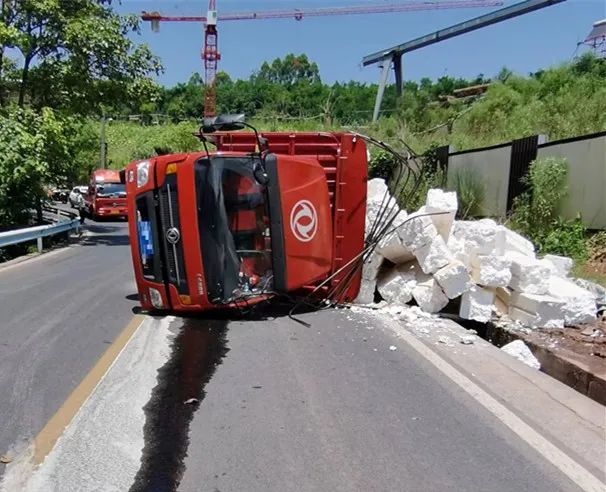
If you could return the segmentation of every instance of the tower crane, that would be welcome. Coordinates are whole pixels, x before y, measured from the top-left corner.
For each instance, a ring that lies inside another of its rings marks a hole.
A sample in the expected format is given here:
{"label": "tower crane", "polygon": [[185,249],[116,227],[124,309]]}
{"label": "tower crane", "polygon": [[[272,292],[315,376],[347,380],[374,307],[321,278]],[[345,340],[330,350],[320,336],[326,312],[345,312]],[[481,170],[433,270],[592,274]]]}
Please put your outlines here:
{"label": "tower crane", "polygon": [[262,20],[291,18],[297,21],[301,21],[308,17],[313,17],[372,14],[467,8],[475,8],[499,6],[504,5],[502,0],[433,0],[399,3],[327,8],[293,9],[246,12],[230,12],[219,14],[217,10],[216,0],[209,0],[207,16],[169,16],[156,12],[142,12],[142,20],[151,22],[152,31],[159,32],[160,22],[197,22],[205,24],[204,37],[204,47],[201,54],[204,65],[205,77],[204,117],[211,117],[216,116],[216,78],[218,63],[221,57],[218,47],[218,21]]}

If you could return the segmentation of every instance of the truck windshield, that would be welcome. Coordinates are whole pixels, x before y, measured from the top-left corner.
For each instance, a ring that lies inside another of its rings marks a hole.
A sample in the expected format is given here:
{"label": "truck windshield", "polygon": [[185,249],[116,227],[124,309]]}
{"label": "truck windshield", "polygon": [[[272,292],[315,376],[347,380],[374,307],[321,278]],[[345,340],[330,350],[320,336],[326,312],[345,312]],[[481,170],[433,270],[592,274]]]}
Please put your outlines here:
{"label": "truck windshield", "polygon": [[261,164],[258,157],[230,157],[216,156],[209,159],[202,159],[196,163],[196,179],[197,201],[200,239],[209,300],[215,303],[225,303],[236,302],[272,289],[273,283],[271,256],[271,241],[269,229],[269,219],[266,187],[256,181],[254,171]]}
{"label": "truck windshield", "polygon": [[120,196],[126,196],[126,191],[125,184],[117,183],[104,183],[102,184],[97,184],[97,189],[98,193],[97,193],[99,197]]}

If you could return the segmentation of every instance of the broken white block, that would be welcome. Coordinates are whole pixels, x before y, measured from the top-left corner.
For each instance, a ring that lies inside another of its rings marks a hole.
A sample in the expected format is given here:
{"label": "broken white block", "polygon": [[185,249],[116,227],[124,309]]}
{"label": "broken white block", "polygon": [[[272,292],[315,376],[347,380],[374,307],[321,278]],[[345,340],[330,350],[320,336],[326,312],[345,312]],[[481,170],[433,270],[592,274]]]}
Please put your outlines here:
{"label": "broken white block", "polygon": [[552,328],[564,328],[564,313],[563,308],[565,303],[562,299],[557,299],[551,296],[531,294],[513,291],[511,294],[510,301],[510,310],[509,314],[512,319],[517,320],[531,327]]}
{"label": "broken white block", "polygon": [[496,222],[491,219],[482,219],[478,221],[455,221],[452,231],[452,234],[458,239],[464,241],[466,250],[468,254],[474,253],[479,254],[490,254],[494,250],[496,242],[496,235],[498,228]]}
{"label": "broken white block", "polygon": [[470,273],[471,269],[471,259],[465,247],[465,241],[457,238],[451,234],[446,245],[451,252],[454,258],[462,263]]}
{"label": "broken white block", "polygon": [[472,269],[472,277],[475,282],[483,286],[492,287],[506,287],[510,282],[512,277],[511,270],[511,260],[505,256],[485,255],[476,255],[471,259]]}
{"label": "broken white block", "polygon": [[368,259],[363,263],[362,272],[362,278],[365,280],[371,280],[371,281],[376,279],[380,268],[383,262],[383,257],[375,251],[373,251]]}
{"label": "broken white block", "polygon": [[409,249],[414,252],[418,249],[430,243],[438,234],[436,229],[430,217],[421,214],[425,213],[423,206],[420,210],[415,213],[408,216],[407,222],[400,227],[397,231],[402,243]]}
{"label": "broken white block", "polygon": [[511,268],[512,278],[509,284],[516,291],[534,294],[547,294],[549,287],[549,280],[551,276],[551,271],[547,263],[518,253],[507,253],[506,255],[511,261]]}
{"label": "broken white block", "polygon": [[396,264],[402,264],[414,259],[414,253],[403,243],[398,234],[398,227],[407,219],[407,213],[402,209],[394,219],[392,225],[389,229],[395,229],[394,231],[382,238],[378,245],[377,250],[383,257]]}
{"label": "broken white block", "polygon": [[574,266],[574,262],[571,258],[562,256],[548,254],[543,257],[543,261],[550,267],[553,274],[560,277],[568,277],[571,271]]}
{"label": "broken white block", "polygon": [[496,297],[502,300],[505,304],[509,305],[511,301],[512,290],[508,288],[504,287],[498,287],[495,291],[496,293]]}
{"label": "broken white block", "polygon": [[387,186],[384,180],[379,178],[375,178],[367,182],[367,194],[366,217],[365,229],[366,237],[373,229],[376,230],[386,222],[388,217],[393,215],[394,212],[398,210],[397,202],[391,195]]}
{"label": "broken white block", "polygon": [[536,315],[534,314],[511,305],[508,309],[508,315],[511,320],[516,321],[520,323],[526,327],[536,328],[538,327]]}
{"label": "broken white block", "polygon": [[449,300],[442,290],[438,283],[434,279],[429,276],[419,276],[423,281],[417,283],[412,292],[413,297],[422,310],[428,313],[435,313],[441,311],[448,304]]}
{"label": "broken white block", "polygon": [[470,335],[461,335],[459,340],[461,344],[468,345],[474,344],[474,343],[476,340],[476,336],[472,334]]}
{"label": "broken white block", "polygon": [[412,300],[412,293],[417,283],[415,269],[411,268],[395,267],[378,281],[378,290],[385,301],[402,305],[406,304]]}
{"label": "broken white block", "polygon": [[362,279],[360,289],[358,295],[354,301],[355,304],[360,304],[365,305],[374,303],[374,295],[376,287],[376,281],[372,280],[366,280]]}
{"label": "broken white block", "polygon": [[440,189],[430,189],[427,194],[425,210],[429,213],[436,213],[436,215],[432,215],[431,218],[438,232],[445,241],[448,241],[458,207],[457,195],[456,192],[445,192]]}
{"label": "broken white block", "polygon": [[580,287],[570,280],[552,276],[549,280],[548,293],[551,296],[564,301],[564,304],[562,308],[566,325],[573,325],[592,322],[596,320],[597,316],[596,296],[587,290]]}
{"label": "broken white block", "polygon": [[414,254],[418,261],[424,273],[428,274],[436,272],[441,268],[445,266],[454,259],[444,240],[441,236],[436,235],[431,242],[415,250]]}
{"label": "broken white block", "polygon": [[540,370],[540,364],[538,360],[522,340],[516,340],[508,344],[507,344],[501,348],[502,351],[514,357],[525,364],[535,369]]}
{"label": "broken white block", "polygon": [[519,234],[511,230],[504,226],[498,226],[495,238],[495,254],[503,255],[509,252],[519,253],[520,254],[528,257],[535,258],[535,250],[534,245],[530,241]]}
{"label": "broken white block", "polygon": [[459,315],[465,319],[473,320],[481,322],[488,322],[492,317],[492,313],[495,308],[494,303],[495,294],[494,291],[477,286],[474,286],[462,295]]}
{"label": "broken white block", "polygon": [[464,264],[459,261],[454,261],[437,271],[434,275],[434,279],[438,282],[444,292],[449,299],[453,299],[459,296],[471,287],[470,276]]}

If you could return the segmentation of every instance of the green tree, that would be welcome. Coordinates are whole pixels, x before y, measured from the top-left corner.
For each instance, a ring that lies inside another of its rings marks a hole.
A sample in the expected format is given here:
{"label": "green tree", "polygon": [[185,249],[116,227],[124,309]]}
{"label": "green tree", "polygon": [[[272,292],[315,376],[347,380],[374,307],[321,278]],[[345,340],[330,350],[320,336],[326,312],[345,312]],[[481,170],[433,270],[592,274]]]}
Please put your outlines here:
{"label": "green tree", "polygon": [[3,157],[0,161],[0,228],[13,227],[27,223],[30,209],[35,208],[44,196],[44,186],[55,184],[66,186],[73,184],[90,165],[97,146],[97,137],[91,126],[74,117],[60,115],[49,108],[37,113],[29,109],[21,109],[17,108],[5,114],[0,114],[0,147]]}
{"label": "green tree", "polygon": [[310,61],[305,54],[297,55],[289,54],[283,59],[277,58],[270,64],[266,62],[262,65],[255,77],[262,79],[269,82],[285,85],[293,85],[303,81],[311,83],[320,82],[320,78],[319,69],[316,63]]}
{"label": "green tree", "polygon": [[[129,33],[138,32],[140,22],[137,16],[119,16],[110,6],[111,0],[3,0],[0,15],[0,79],[5,80],[7,75],[3,62],[7,48],[17,50],[22,60],[17,68],[18,78],[16,101],[19,106],[24,106],[28,99],[33,107],[40,108],[46,106],[86,113],[93,112],[102,104],[108,105],[153,97],[157,90],[151,81],[142,82],[149,75],[160,72],[162,68],[158,59],[154,56],[146,45],[137,45],[128,37]],[[7,98],[5,93],[1,100],[6,102]]]}

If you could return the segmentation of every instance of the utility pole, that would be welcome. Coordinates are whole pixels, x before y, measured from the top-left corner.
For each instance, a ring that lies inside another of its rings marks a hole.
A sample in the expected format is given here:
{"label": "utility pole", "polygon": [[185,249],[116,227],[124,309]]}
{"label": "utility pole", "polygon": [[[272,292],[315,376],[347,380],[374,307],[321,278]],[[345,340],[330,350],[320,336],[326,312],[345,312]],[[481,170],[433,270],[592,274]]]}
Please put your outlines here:
{"label": "utility pole", "polygon": [[100,168],[105,169],[106,167],[107,154],[106,133],[106,117],[105,110],[102,108],[101,132],[100,133],[101,146],[100,151]]}

